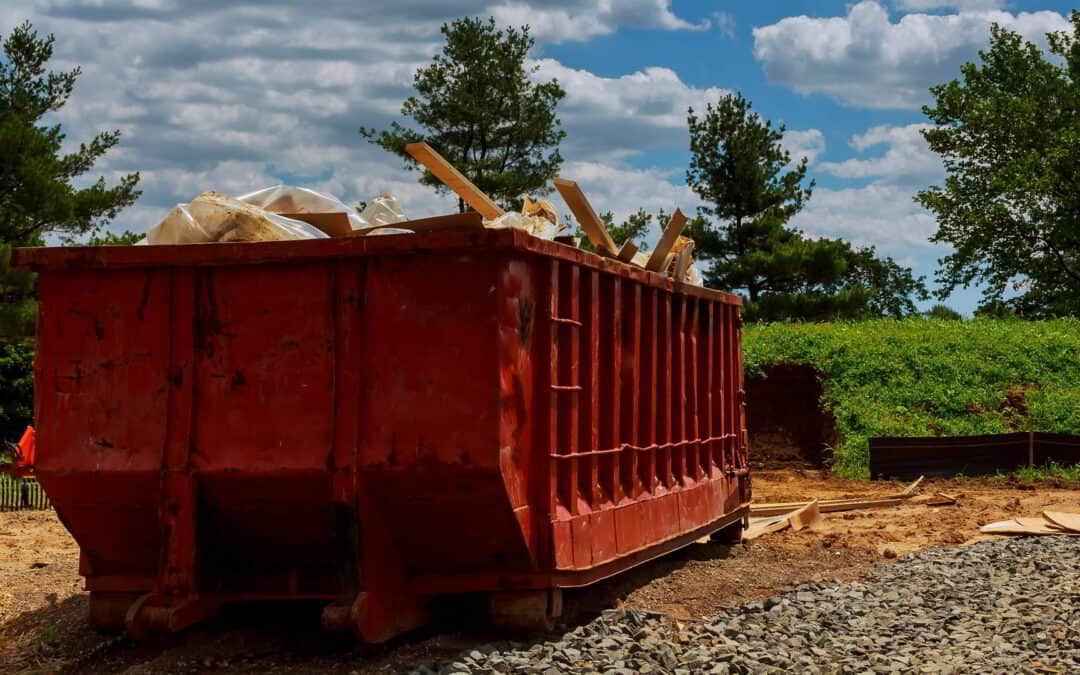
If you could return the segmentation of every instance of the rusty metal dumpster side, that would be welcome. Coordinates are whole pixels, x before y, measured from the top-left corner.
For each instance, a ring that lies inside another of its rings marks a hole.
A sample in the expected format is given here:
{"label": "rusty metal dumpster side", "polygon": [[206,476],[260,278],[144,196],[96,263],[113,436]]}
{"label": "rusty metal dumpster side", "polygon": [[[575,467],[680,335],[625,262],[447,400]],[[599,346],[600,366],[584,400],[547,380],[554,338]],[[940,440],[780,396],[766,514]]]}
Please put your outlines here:
{"label": "rusty metal dumpster side", "polygon": [[545,591],[591,583],[743,519],[750,496],[743,437],[737,297],[700,288],[675,286],[663,277],[515,231],[479,231],[344,240],[193,246],[19,251],[15,261],[41,273],[36,388],[39,480],[80,546],[93,617],[102,625],[123,621],[135,635],[184,628],[233,600],[319,598],[328,602],[323,625],[354,630],[364,640],[379,641],[423,622],[426,598],[443,593]]}

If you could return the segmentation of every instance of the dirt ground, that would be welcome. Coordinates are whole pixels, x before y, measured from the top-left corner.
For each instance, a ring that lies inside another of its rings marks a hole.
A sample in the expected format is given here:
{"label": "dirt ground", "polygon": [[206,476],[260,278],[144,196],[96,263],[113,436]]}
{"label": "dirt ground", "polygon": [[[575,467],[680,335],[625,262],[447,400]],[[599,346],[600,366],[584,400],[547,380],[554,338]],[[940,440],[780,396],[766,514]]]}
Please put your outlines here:
{"label": "dirt ground", "polygon": [[[485,628],[479,609],[469,602],[450,606],[443,620],[425,631],[380,647],[358,647],[348,640],[323,634],[318,627],[318,606],[290,605],[229,608],[219,617],[191,631],[150,644],[136,643],[123,636],[100,636],[85,625],[87,599],[77,572],[78,549],[52,512],[0,512],[0,670],[7,672],[82,672],[173,673],[204,672],[355,673],[398,672],[414,664],[451,657],[458,652],[497,638]],[[744,545],[697,544],[567,598],[568,628],[607,608],[624,605],[666,613],[684,621],[698,620],[725,606],[771,595],[786,587],[808,581],[856,579],[903,554],[928,547],[965,545],[983,537],[977,531],[981,524],[1019,515],[1037,515],[1046,508],[1080,512],[1080,489],[1047,485],[968,480],[924,482],[918,494],[944,492],[960,497],[955,506],[933,507],[911,502],[883,509],[824,514],[824,522],[814,531],[776,533]],[[900,491],[902,484],[841,480],[819,470],[756,471],[753,476],[755,503],[884,495]]]}

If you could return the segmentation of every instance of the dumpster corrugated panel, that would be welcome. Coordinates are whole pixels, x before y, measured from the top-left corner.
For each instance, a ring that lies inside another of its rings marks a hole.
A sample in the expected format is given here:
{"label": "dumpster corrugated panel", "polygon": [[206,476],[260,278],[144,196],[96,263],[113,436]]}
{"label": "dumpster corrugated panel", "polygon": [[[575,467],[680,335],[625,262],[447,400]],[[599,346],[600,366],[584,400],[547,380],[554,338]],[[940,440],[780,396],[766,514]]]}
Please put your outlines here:
{"label": "dumpster corrugated panel", "polygon": [[36,396],[39,479],[83,550],[82,570],[95,593],[147,594],[128,619],[174,631],[233,599],[316,597],[354,605],[352,616],[364,638],[381,639],[415,621],[414,598],[448,592],[556,588],[588,584],[742,519],[750,499],[743,429],[738,299],[510,230],[275,243],[19,251],[16,261],[41,273]]}

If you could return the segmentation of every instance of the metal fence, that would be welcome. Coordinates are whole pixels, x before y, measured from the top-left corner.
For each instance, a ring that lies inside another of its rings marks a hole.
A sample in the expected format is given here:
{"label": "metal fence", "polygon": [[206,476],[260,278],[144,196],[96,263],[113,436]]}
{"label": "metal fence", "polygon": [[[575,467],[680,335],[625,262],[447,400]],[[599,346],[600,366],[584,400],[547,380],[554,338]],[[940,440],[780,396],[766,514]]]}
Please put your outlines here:
{"label": "metal fence", "polygon": [[39,510],[52,508],[48,498],[36,479],[16,477],[0,473],[0,511],[33,510]]}
{"label": "metal fence", "polygon": [[978,476],[1013,471],[1021,467],[1041,467],[1051,462],[1062,465],[1080,464],[1080,435],[1057,434],[1037,432],[1019,432],[1009,434],[951,437],[882,437],[870,439],[870,471],[873,478],[891,478],[910,480],[920,475],[946,477],[958,475]]}

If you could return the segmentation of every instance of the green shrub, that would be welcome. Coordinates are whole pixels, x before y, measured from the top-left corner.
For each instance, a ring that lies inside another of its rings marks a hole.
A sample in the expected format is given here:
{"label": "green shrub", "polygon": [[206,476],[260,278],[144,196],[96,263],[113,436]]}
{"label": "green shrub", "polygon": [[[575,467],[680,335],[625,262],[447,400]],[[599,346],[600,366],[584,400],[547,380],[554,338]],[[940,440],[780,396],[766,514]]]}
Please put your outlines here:
{"label": "green shrub", "polygon": [[822,374],[823,406],[835,416],[839,442],[833,450],[834,471],[848,477],[868,477],[868,438],[876,436],[921,436],[985,434],[1032,430],[1063,433],[1080,433],[1080,319],[1037,321],[979,319],[964,321],[915,318],[844,323],[746,325],[744,332],[744,356],[748,375],[761,374],[767,365],[788,362],[810,365]]}
{"label": "green shrub", "polygon": [[29,344],[15,343],[0,344],[0,440],[18,441],[26,427],[33,422],[33,349]]}

